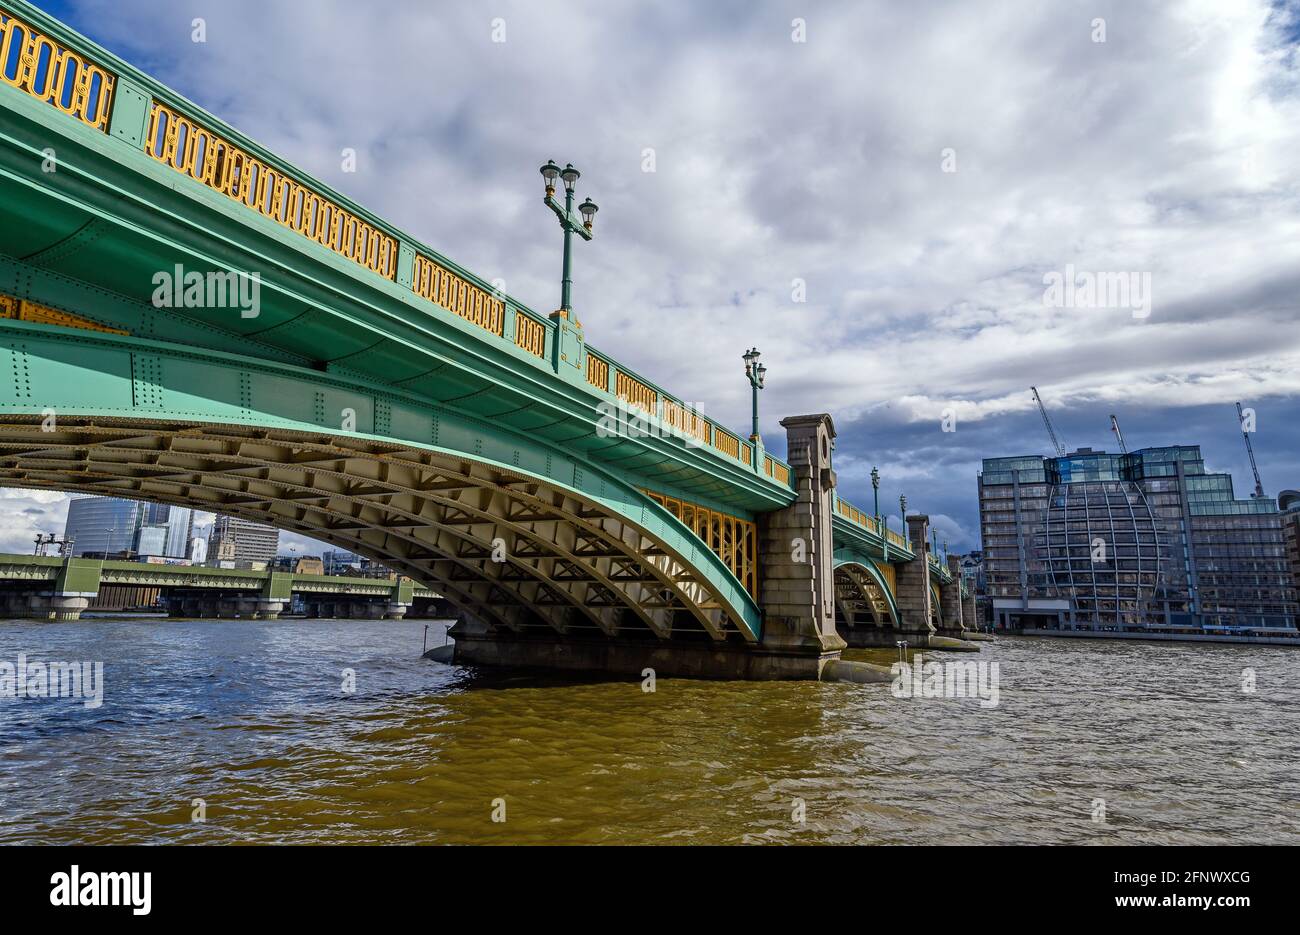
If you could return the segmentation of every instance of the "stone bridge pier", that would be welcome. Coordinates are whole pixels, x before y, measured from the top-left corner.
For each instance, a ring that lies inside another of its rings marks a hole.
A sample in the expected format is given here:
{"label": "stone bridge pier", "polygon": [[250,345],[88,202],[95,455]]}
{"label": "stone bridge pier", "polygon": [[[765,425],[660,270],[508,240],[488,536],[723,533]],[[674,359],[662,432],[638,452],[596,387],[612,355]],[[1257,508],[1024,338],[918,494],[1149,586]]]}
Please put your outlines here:
{"label": "stone bridge pier", "polygon": [[832,532],[833,498],[836,478],[831,466],[831,446],[836,434],[829,414],[792,416],[780,422],[787,432],[787,459],[793,471],[797,499],[787,507],[764,515],[760,524],[760,601],[764,614],[764,635],[760,652],[769,654],[772,678],[818,678],[825,663],[838,657],[847,644],[837,632],[835,618],[834,551]]}
{"label": "stone bridge pier", "polygon": [[907,530],[916,559],[896,566],[897,584],[895,598],[900,618],[896,639],[906,640],[910,648],[924,648],[929,646],[931,637],[936,633],[935,612],[930,583],[928,563],[929,557],[929,520],[926,514],[914,514],[906,517]]}
{"label": "stone bridge pier", "polygon": [[449,633],[455,641],[455,661],[468,664],[533,666],[636,676],[651,668],[657,675],[728,679],[819,679],[827,662],[837,659],[846,645],[835,629],[832,511],[835,476],[831,468],[831,444],[836,434],[829,414],[790,417],[784,420],[796,499],[786,507],[761,514],[758,519],[757,550],[760,590],[757,601],[762,613],[761,639],[756,643],[735,640],[704,640],[668,634],[655,640],[621,638],[569,639],[547,635],[523,637],[502,632],[473,615],[462,613]]}
{"label": "stone bridge pier", "polygon": [[973,585],[970,591],[963,600],[963,623],[964,627],[968,632],[973,631],[980,632],[981,628],[981,622],[978,615],[974,590]]}
{"label": "stone bridge pier", "polygon": [[954,555],[948,555],[947,566],[952,578],[950,582],[939,581],[940,601],[940,618],[937,629],[940,635],[961,639],[965,629],[963,600],[961,594],[961,578],[960,559]]}

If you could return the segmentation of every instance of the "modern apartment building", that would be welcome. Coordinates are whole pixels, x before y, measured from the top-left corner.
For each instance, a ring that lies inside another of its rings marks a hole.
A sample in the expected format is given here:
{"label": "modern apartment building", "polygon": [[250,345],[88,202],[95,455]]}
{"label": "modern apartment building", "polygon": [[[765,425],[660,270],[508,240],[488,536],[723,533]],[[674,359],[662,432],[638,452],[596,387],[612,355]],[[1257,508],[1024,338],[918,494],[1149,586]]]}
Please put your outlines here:
{"label": "modern apartment building", "polygon": [[279,531],[271,527],[240,518],[218,514],[213,524],[208,546],[207,556],[209,560],[244,562],[271,562],[275,557],[278,547]]}
{"label": "modern apartment building", "polygon": [[1034,456],[984,459],[979,484],[984,571],[996,627],[1015,629],[1149,630],[1215,632],[1250,629],[1295,630],[1297,616],[1296,589],[1286,554],[1281,513],[1273,498],[1235,499],[1231,475],[1206,473],[1199,446],[1175,446],[1115,454],[1084,448],[1057,459]]}
{"label": "modern apartment building", "polygon": [[1300,490],[1284,490],[1279,496],[1278,500],[1282,515],[1283,528],[1287,553],[1295,587],[1300,591]]}

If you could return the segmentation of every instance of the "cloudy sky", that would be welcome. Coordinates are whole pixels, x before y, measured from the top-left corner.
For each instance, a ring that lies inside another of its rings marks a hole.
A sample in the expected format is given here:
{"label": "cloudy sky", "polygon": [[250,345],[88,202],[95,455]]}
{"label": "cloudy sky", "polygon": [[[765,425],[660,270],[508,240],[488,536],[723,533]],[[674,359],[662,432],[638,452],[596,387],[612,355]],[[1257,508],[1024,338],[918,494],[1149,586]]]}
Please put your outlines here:
{"label": "cloudy sky", "polygon": [[[1201,443],[1211,469],[1231,471],[1243,497],[1252,485],[1232,402],[1257,410],[1256,449],[1268,493],[1300,485],[1300,159],[1300,3],[1245,0],[1190,2],[748,2],[380,2],[265,0],[44,0],[38,4],[394,223],[544,312],[557,306],[560,234],[541,200],[538,165],[550,157],[582,169],[579,193],[600,203],[595,241],[576,245],[574,303],[589,340],[737,429],[748,425],[748,391],[739,354],[757,344],[770,370],[762,400],[764,438],[782,452],[781,416],[820,410],[835,415],[842,494],[870,508],[869,468],[880,466],[882,503],[928,511],[955,550],[978,547],[976,475],[981,457],[1051,452],[1027,387],[1038,384],[1067,446],[1114,447],[1107,416],[1118,414],[1130,447]],[[62,504],[10,490],[0,548],[25,548],[36,526],[61,529]],[[1134,293],[1055,302],[1046,287],[1064,274],[1122,274]],[[343,172],[342,150],[357,150],[357,171]]]}

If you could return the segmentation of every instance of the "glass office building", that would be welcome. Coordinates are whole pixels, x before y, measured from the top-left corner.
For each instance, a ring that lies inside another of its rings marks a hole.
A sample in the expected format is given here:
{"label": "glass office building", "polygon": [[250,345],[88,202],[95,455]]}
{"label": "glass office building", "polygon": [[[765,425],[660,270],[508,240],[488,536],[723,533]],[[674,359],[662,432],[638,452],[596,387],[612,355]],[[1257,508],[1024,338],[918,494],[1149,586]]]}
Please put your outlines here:
{"label": "glass office building", "polygon": [[70,503],[64,536],[74,538],[73,553],[78,556],[147,555],[185,558],[192,519],[191,509],[109,497],[89,496],[74,498]]}
{"label": "glass office building", "polygon": [[1084,448],[1060,458],[1026,457],[984,459],[979,485],[984,571],[996,626],[1009,629],[1238,631],[1296,629],[1296,589],[1290,572],[1278,503],[1270,498],[1235,499],[1231,475],[1206,473],[1199,446],[1175,446],[1115,454]]}
{"label": "glass office building", "polygon": [[188,549],[193,521],[193,511],[189,508],[157,504],[144,504],[141,531],[135,548],[139,554],[162,556],[173,558],[187,558]]}
{"label": "glass office building", "polygon": [[63,538],[73,540],[72,554],[76,556],[102,557],[134,551],[142,522],[145,505],[136,501],[114,498],[92,496],[74,498],[70,502]]}

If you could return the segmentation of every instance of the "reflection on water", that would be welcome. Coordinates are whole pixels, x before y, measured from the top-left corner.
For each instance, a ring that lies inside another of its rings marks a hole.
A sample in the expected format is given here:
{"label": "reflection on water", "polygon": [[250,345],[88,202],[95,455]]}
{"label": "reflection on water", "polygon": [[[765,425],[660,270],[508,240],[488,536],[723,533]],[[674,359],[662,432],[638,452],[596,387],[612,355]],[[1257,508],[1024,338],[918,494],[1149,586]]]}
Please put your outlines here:
{"label": "reflection on water", "polygon": [[[106,684],[104,706],[88,710],[79,700],[0,699],[0,842],[654,842],[673,843],[1300,842],[1300,652],[1283,648],[1001,638],[978,657],[1000,663],[1001,704],[988,710],[973,699],[894,699],[887,685],[660,681],[654,694],[643,693],[640,681],[590,682],[473,671],[422,660],[422,621],[177,621],[138,619],[66,623],[0,622],[0,659],[103,660]],[[207,822],[191,821],[195,798],[206,802]],[[506,822],[492,822],[493,799],[506,802]],[[342,692],[345,668],[355,671],[356,692]],[[1255,693],[1241,691],[1246,668],[1255,671]],[[1105,800],[1105,822],[1092,820],[1096,799]],[[442,643],[442,624],[434,624],[429,645]],[[802,799],[805,822],[791,820]]]}

